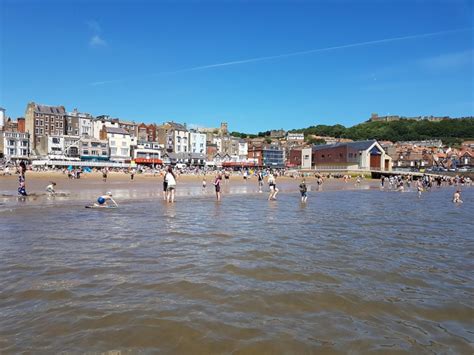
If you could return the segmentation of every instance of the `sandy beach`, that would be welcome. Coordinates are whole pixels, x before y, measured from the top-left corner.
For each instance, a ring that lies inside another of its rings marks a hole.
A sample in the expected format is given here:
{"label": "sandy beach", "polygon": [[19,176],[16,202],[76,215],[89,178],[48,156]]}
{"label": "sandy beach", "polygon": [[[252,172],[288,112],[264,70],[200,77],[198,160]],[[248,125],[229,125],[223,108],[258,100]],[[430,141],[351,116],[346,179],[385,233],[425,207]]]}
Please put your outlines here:
{"label": "sandy beach", "polygon": [[[162,186],[163,176],[159,174],[137,174],[132,181],[129,174],[118,172],[110,172],[105,183],[100,172],[82,173],[80,179],[69,179],[67,175],[60,172],[42,172],[28,171],[26,175],[26,186],[29,196],[28,201],[40,203],[49,197],[44,188],[51,182],[56,182],[56,190],[58,194],[55,198],[56,202],[65,201],[92,201],[109,190],[118,201],[158,199],[162,199]],[[189,196],[214,198],[213,182],[216,174],[209,174],[205,176],[207,183],[206,189],[202,188],[203,175],[187,175],[183,174],[178,177],[176,193],[177,197]],[[232,175],[227,183],[223,180],[222,185],[223,196],[239,194],[258,194],[258,186],[256,177],[252,177],[246,181],[239,175]],[[341,190],[368,189],[378,187],[378,180],[365,179],[359,186],[355,186],[355,178],[346,183],[341,179],[332,179],[325,179],[323,186],[318,192]],[[0,176],[0,192],[3,202],[15,200],[17,196],[18,176],[14,174],[9,176]],[[281,194],[299,194],[298,189],[301,178],[283,177],[277,177],[277,185]],[[317,185],[315,177],[306,177],[306,180],[310,193],[317,191]],[[265,181],[263,190],[264,194],[268,193],[268,186]]]}

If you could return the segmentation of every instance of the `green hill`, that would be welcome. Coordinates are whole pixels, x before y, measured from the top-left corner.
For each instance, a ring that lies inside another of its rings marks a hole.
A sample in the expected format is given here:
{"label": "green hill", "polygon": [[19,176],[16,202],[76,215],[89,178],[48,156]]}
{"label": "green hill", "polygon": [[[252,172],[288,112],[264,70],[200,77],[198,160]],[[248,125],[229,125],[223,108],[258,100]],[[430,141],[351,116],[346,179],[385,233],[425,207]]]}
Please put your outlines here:
{"label": "green hill", "polygon": [[330,136],[338,138],[348,138],[354,140],[362,140],[371,139],[397,141],[416,140],[441,139],[445,145],[455,145],[460,144],[463,140],[474,139],[474,118],[461,118],[459,119],[449,119],[440,121],[414,120],[403,119],[396,121],[386,122],[382,121],[366,122],[347,128],[341,125],[317,125],[302,129],[296,129],[289,132],[295,132],[304,133],[306,138],[311,135]]}

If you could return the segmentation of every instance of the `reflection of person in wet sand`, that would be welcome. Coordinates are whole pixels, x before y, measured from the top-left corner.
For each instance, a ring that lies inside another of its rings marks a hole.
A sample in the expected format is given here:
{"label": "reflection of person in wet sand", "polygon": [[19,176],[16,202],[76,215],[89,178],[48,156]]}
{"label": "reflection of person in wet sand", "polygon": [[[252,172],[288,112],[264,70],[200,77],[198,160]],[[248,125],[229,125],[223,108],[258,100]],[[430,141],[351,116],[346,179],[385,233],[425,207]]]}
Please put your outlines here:
{"label": "reflection of person in wet sand", "polygon": [[456,203],[463,203],[463,201],[461,199],[461,194],[460,190],[457,190],[453,195],[453,202]]}

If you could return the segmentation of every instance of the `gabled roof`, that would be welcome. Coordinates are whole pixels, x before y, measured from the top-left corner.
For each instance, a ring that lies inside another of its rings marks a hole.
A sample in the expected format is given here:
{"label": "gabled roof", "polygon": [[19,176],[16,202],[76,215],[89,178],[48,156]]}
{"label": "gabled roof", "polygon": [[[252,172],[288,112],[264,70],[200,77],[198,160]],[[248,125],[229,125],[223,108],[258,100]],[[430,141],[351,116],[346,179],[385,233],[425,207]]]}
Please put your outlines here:
{"label": "gabled roof", "polygon": [[366,141],[345,142],[341,142],[332,144],[320,145],[314,145],[313,147],[313,151],[316,151],[326,149],[330,149],[340,147],[345,147],[359,151],[366,150],[372,146],[376,141],[377,140],[364,140]]}
{"label": "gabled roof", "polygon": [[107,133],[115,134],[130,135],[130,133],[126,130],[122,128],[118,127],[106,127],[106,126],[104,127]]}
{"label": "gabled roof", "polygon": [[45,105],[35,104],[34,107],[34,111],[40,113],[48,114],[65,115],[66,113],[65,108],[62,106],[49,106]]}

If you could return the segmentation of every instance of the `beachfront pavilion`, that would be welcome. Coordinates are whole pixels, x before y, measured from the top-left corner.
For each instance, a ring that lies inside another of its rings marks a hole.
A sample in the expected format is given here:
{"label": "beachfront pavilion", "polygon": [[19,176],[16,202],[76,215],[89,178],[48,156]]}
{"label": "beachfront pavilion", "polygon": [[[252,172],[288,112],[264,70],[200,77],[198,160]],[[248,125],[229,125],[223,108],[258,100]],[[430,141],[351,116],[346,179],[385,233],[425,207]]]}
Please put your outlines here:
{"label": "beachfront pavilion", "polygon": [[392,171],[392,158],[388,156],[380,144],[375,140],[367,140],[365,141],[348,142],[322,145],[315,145],[312,149],[312,159],[315,169],[322,170],[359,170]]}

